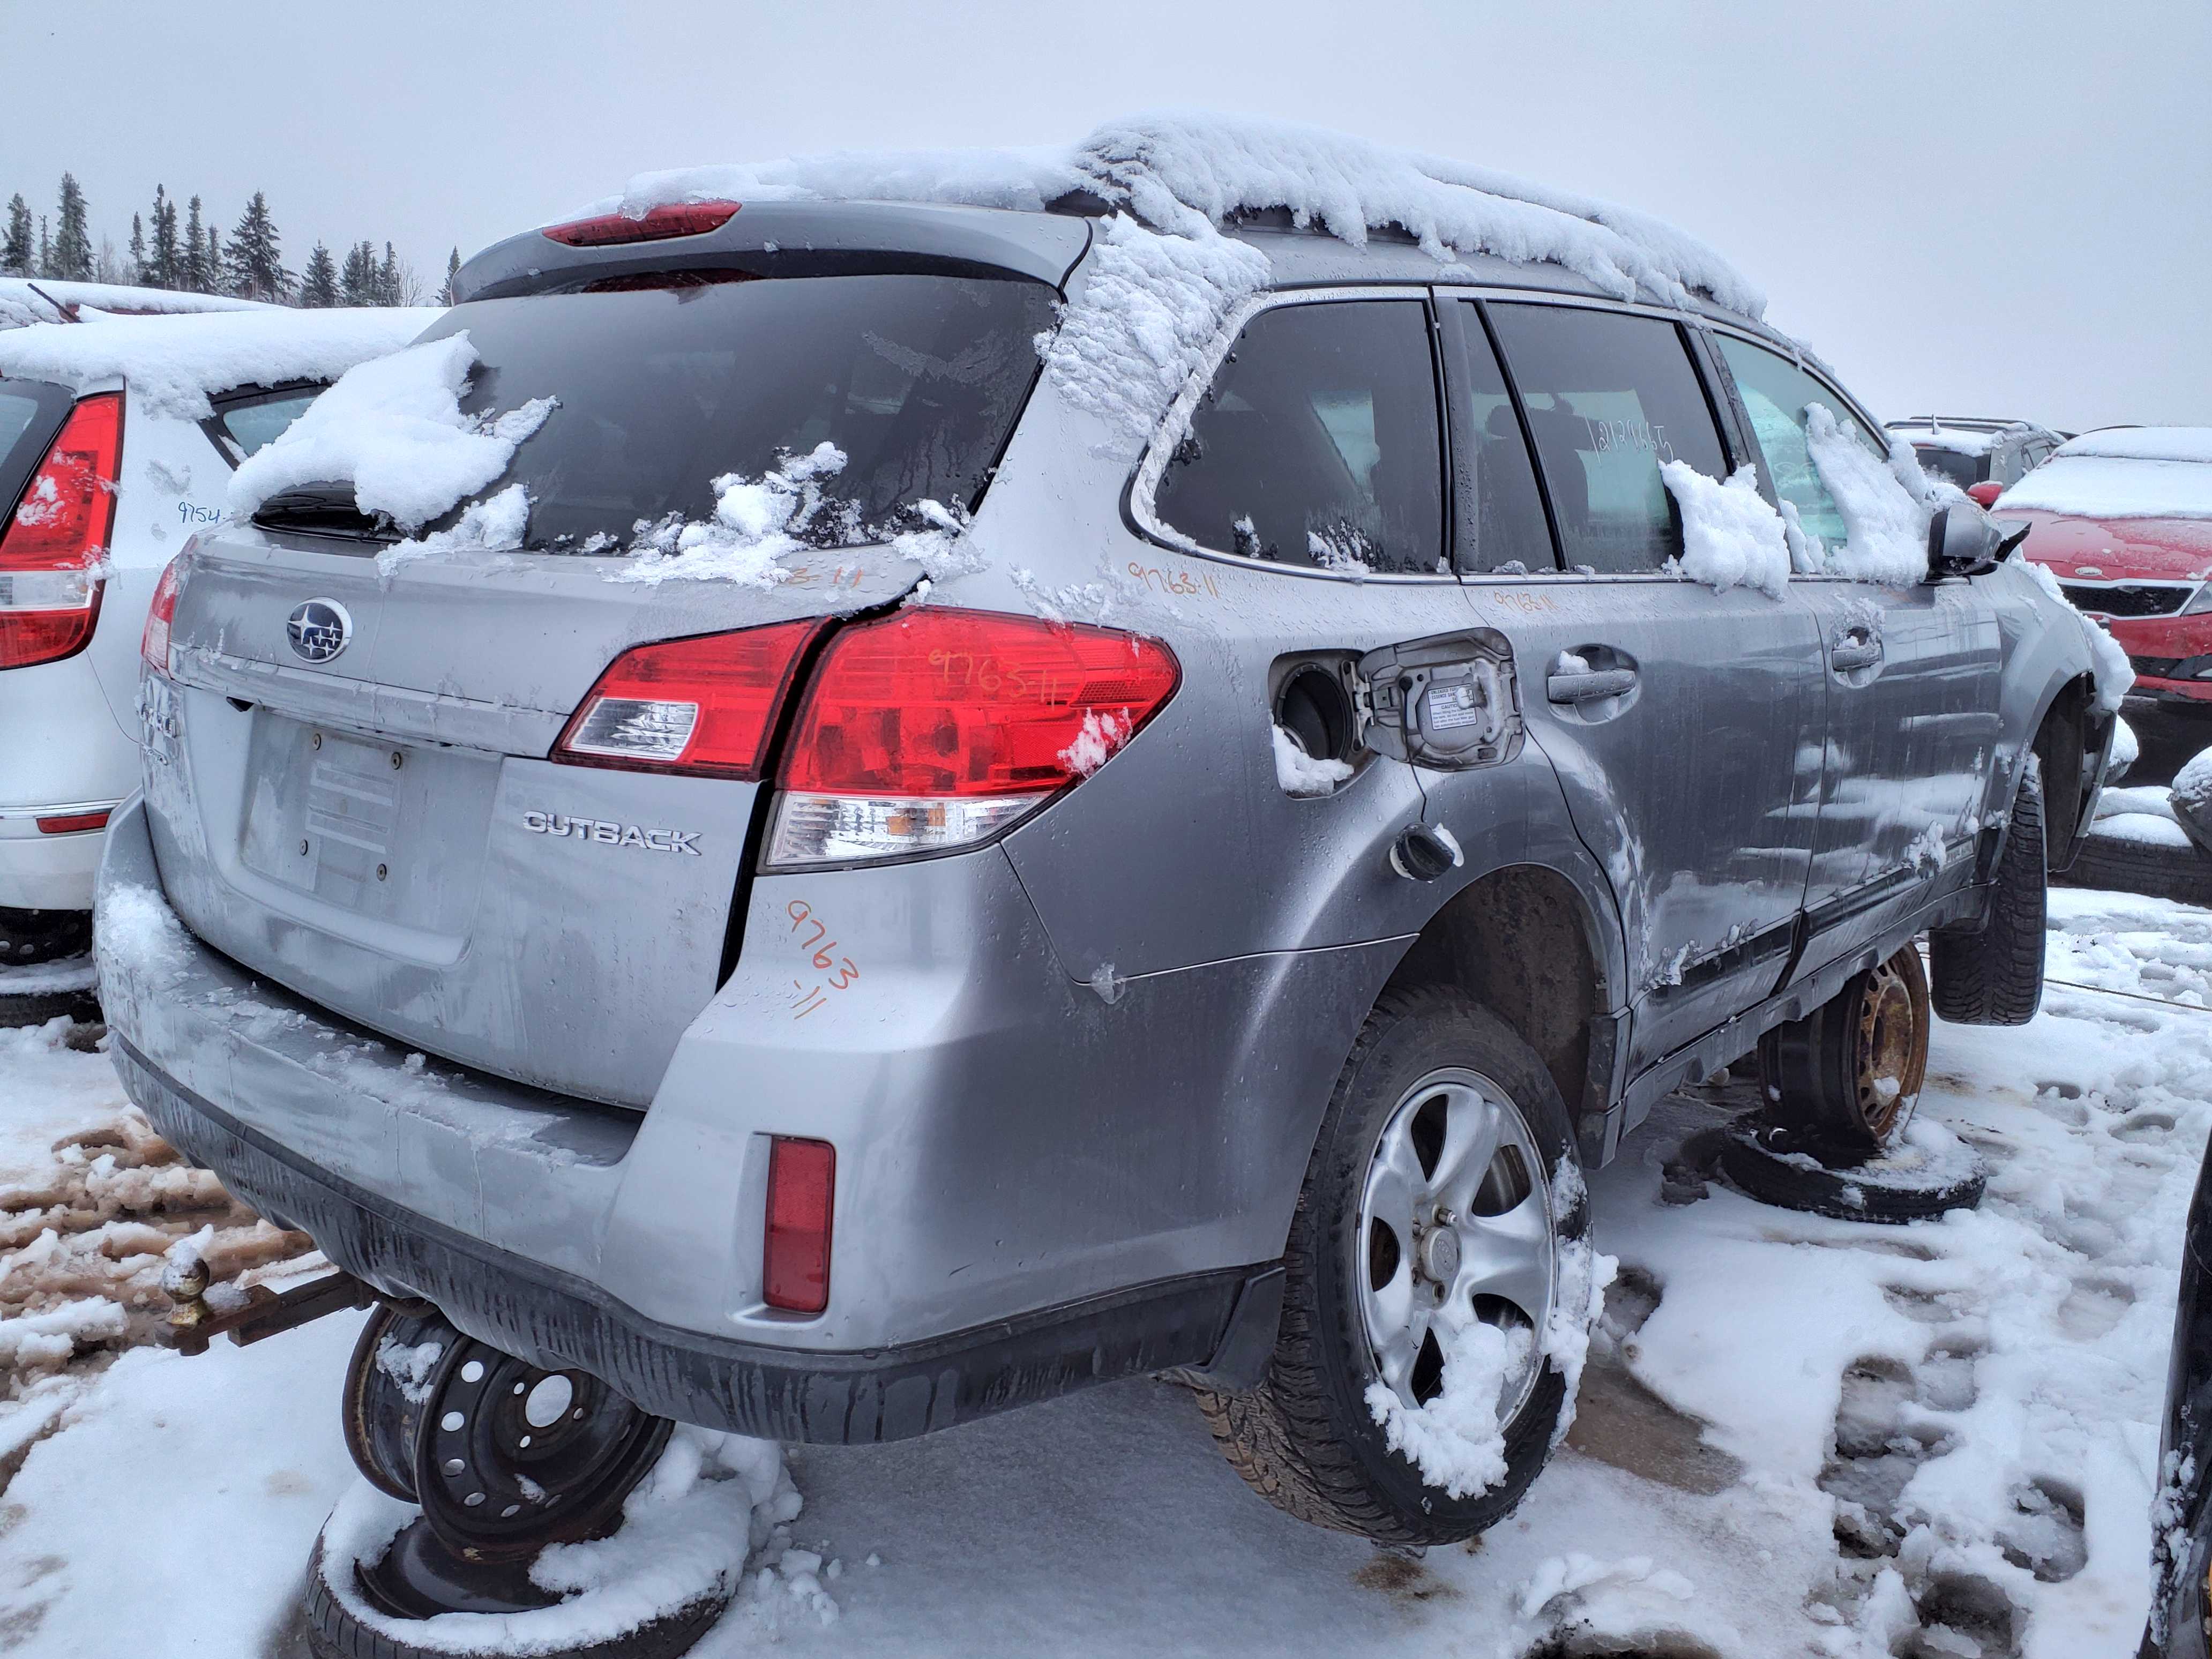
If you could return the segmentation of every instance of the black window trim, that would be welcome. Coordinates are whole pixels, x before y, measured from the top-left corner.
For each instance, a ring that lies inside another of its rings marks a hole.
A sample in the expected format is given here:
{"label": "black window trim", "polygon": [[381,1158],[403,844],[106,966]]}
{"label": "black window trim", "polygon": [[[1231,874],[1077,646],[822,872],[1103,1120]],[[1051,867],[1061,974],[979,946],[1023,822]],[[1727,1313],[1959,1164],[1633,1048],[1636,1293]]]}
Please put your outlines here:
{"label": "black window trim", "polygon": [[1444,502],[1443,555],[1449,565],[1455,544],[1456,526],[1449,404],[1445,401],[1443,350],[1430,286],[1394,282],[1273,289],[1252,296],[1233,309],[1158,427],[1124,487],[1121,501],[1124,525],[1139,538],[1175,556],[1217,561],[1241,569],[1261,569],[1273,574],[1336,582],[1459,585],[1461,572],[1345,572],[1265,561],[1198,544],[1158,519],[1154,504],[1158,487],[1174,452],[1188,434],[1197,407],[1246,325],[1262,313],[1294,305],[1386,300],[1412,301],[1423,306],[1426,319],[1439,440],[1440,489]]}

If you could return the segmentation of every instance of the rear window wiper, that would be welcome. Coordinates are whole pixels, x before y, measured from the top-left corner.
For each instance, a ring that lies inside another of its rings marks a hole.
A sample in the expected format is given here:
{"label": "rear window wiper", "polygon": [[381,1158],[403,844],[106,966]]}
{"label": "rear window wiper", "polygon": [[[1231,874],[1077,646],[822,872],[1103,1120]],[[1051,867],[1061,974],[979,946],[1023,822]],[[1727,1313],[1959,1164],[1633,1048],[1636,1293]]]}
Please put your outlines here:
{"label": "rear window wiper", "polygon": [[386,515],[364,513],[358,507],[351,484],[335,482],[295,486],[270,496],[252,515],[252,522],[260,527],[283,532],[384,543],[400,540],[400,531]]}

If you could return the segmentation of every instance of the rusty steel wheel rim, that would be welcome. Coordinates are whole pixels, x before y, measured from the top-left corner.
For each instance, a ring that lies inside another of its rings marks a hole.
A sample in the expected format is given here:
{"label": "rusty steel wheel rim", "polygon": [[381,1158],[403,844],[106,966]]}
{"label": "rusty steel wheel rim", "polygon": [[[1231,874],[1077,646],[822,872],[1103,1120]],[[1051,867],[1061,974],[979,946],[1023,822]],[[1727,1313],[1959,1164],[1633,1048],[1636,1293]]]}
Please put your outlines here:
{"label": "rusty steel wheel rim", "polygon": [[1856,1108],[1863,1123],[1878,1142],[1888,1142],[1908,1121],[1924,1082],[1929,1004],[1925,975],[1916,948],[1909,945],[1869,973],[1857,1004],[1853,1039],[1853,1078]]}

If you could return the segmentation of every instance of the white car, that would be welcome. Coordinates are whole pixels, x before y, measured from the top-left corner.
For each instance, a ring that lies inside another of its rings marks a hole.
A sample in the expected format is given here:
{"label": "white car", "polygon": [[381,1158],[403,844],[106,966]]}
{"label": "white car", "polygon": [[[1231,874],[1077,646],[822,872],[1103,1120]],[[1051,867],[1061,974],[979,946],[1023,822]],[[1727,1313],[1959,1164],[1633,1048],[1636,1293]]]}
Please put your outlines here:
{"label": "white car", "polygon": [[41,323],[76,322],[88,314],[137,315],[280,310],[281,307],[234,297],[108,283],[0,276],[0,330],[9,330]]}
{"label": "white car", "polygon": [[77,953],[88,945],[94,874],[107,813],[137,785],[137,654],[149,602],[163,568],[194,533],[223,521],[229,474],[238,462],[283,429],[325,385],[357,362],[403,346],[440,313],[433,310],[232,308],[191,314],[112,315],[84,306],[71,322],[39,323],[0,331],[0,969]]}

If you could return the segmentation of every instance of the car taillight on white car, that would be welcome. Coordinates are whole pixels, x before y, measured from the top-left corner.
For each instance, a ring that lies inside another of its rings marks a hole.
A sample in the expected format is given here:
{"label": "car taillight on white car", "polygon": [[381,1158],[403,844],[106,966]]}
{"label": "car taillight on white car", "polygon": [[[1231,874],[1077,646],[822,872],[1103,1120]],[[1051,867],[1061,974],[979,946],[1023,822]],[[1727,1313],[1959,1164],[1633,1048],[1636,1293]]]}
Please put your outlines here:
{"label": "car taillight on white car", "polygon": [[[783,756],[764,868],[782,869],[903,857],[971,846],[1000,833],[1101,766],[1167,703],[1179,684],[1179,665],[1162,641],[1118,630],[930,605],[843,628],[830,638],[806,683],[793,736]],[[762,777],[769,740],[808,650],[827,623],[809,620],[641,646],[623,653],[600,676],[553,747],[550,758],[567,763],[753,780]]]}
{"label": "car taillight on white car", "polygon": [[99,393],[78,400],[0,534],[0,670],[63,659],[85,648],[96,626],[103,586],[104,562],[114,517],[122,438],[123,400],[120,393]]}

